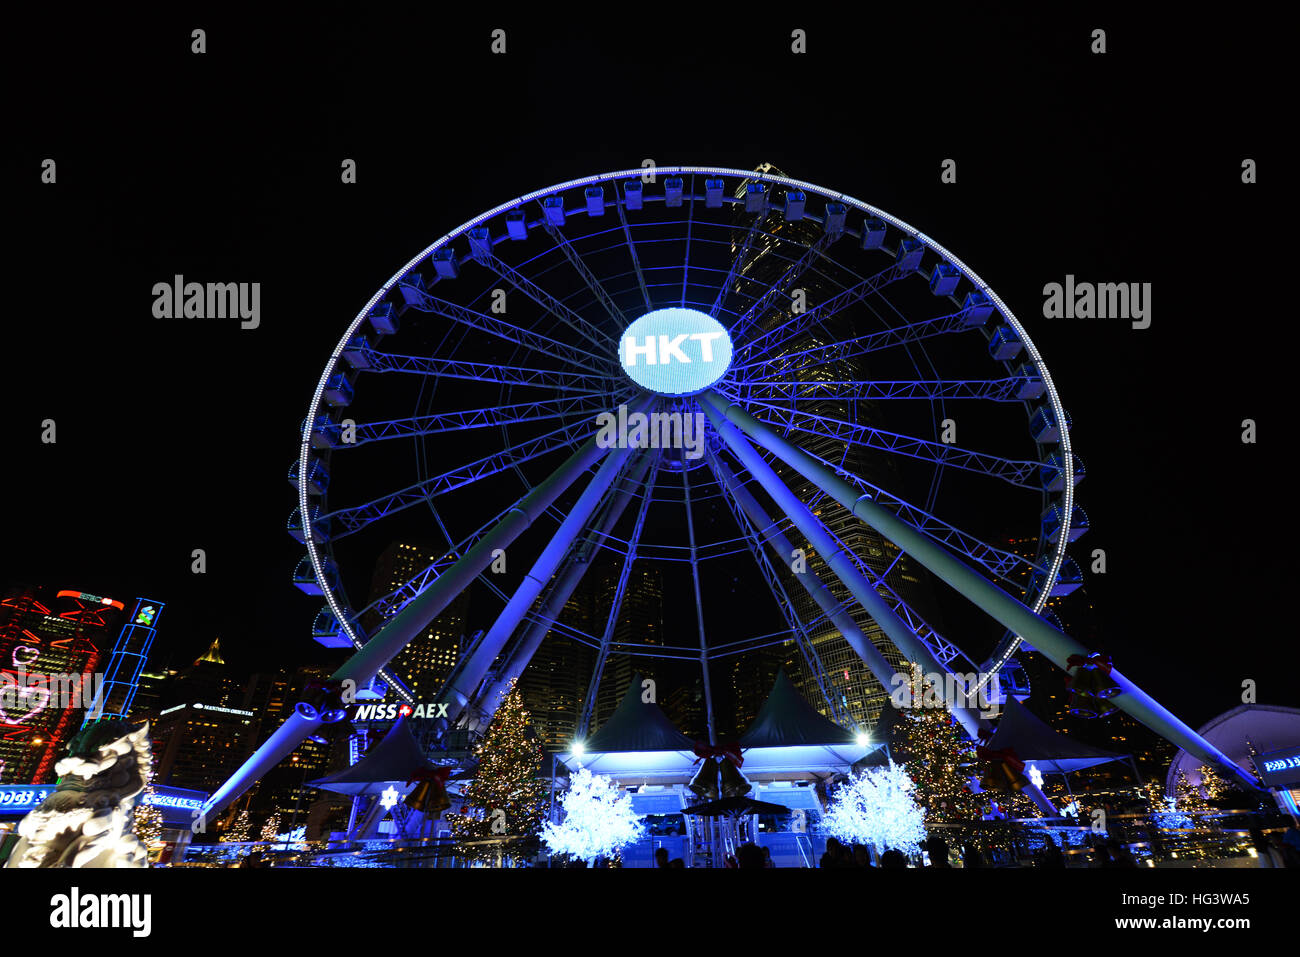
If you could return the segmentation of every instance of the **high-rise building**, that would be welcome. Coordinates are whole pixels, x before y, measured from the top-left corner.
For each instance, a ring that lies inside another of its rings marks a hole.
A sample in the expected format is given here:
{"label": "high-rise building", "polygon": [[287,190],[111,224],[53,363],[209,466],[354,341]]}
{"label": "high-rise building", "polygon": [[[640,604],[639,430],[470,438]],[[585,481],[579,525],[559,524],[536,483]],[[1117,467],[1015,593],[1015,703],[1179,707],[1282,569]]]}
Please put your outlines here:
{"label": "high-rise building", "polygon": [[[693,678],[676,682],[662,701],[662,710],[676,728],[696,741],[707,741],[708,737],[706,707],[702,677],[697,673]],[[728,728],[720,728],[721,737],[735,737],[734,733]]]}
{"label": "high-rise building", "polygon": [[134,721],[155,719],[163,706],[162,702],[168,683],[176,679],[179,673],[176,669],[154,667],[143,670],[139,677],[136,694],[133,700],[129,714],[129,718]]}
{"label": "high-rise building", "polygon": [[237,769],[248,749],[253,713],[240,708],[195,701],[165,707],[151,725],[154,760],[154,780],[159,783],[211,793]]}
{"label": "high-rise building", "polygon": [[252,734],[255,714],[245,706],[245,687],[220,654],[219,639],[214,639],[204,654],[163,684],[158,698],[159,708],[151,726],[154,756],[155,779],[158,783],[212,792],[243,762],[254,742]]}
{"label": "high-rise building", "polygon": [[73,590],[48,591],[24,586],[9,589],[0,600],[0,784],[42,784],[54,781],[54,768],[66,740],[78,730],[103,686],[102,670],[113,642],[114,626],[124,608],[123,602]]}
{"label": "high-rise building", "polygon": [[[570,637],[561,630],[553,629],[543,640],[516,683],[525,707],[530,713],[533,727],[543,747],[551,751],[567,750],[575,739],[595,658],[595,649]],[[562,624],[590,635],[593,621],[592,590],[581,582],[567,601],[560,618]]]}
{"label": "high-rise building", "polygon": [[[466,589],[392,660],[389,666],[393,674],[420,700],[432,700],[458,661],[464,640],[470,591]],[[443,555],[424,545],[410,542],[392,542],[377,560],[371,584],[370,602],[390,593],[414,578]],[[362,617],[361,626],[371,634],[383,624],[382,616],[372,612]]]}
{"label": "high-rise building", "polygon": [[731,687],[732,711],[733,720],[726,721],[720,716],[718,732],[720,736],[737,737],[747,729],[757,715],[775,682],[777,673],[782,668],[783,658],[780,648],[764,648],[731,658],[727,669]]}
{"label": "high-rise building", "polygon": [[[779,476],[874,577],[882,577],[894,594],[934,627],[941,629],[928,574],[899,549],[834,501],[822,497],[816,487],[783,463],[773,466]],[[828,691],[851,720],[863,726],[873,726],[889,694],[801,585],[791,576],[786,584],[795,615],[803,622],[817,621],[809,630],[809,638],[825,673]],[[798,354],[828,345],[816,332],[804,331],[783,341],[777,335],[764,359],[785,363],[775,367],[787,380],[807,383],[800,409],[842,421],[881,422],[878,405],[847,396],[839,383],[860,381],[869,374],[862,356],[810,363]],[[735,288],[747,291],[766,288],[778,281],[790,266],[789,256],[773,254],[788,241],[810,246],[824,239],[820,225],[807,221],[789,221],[774,210],[763,215],[762,229],[752,236],[748,231],[752,217],[737,210],[737,223],[732,232],[733,254],[742,257]],[[877,486],[898,488],[900,484],[888,457],[842,439],[799,431],[795,437],[801,448]],[[851,597],[849,590],[794,528],[787,537],[807,556],[807,570],[824,579],[836,601],[845,603],[856,623],[896,670],[906,671],[905,661],[874,619]],[[785,664],[798,690],[824,714],[830,713],[808,663],[792,639],[785,646]],[[840,291],[815,270],[809,270],[796,281],[810,306]],[[760,328],[773,329],[794,318],[794,301],[778,296]],[[784,175],[767,163],[757,170]],[[742,196],[748,184],[742,183],[737,195]]]}
{"label": "high-rise building", "polygon": [[95,711],[103,718],[124,717],[130,714],[143,672],[148,660],[165,603],[137,597],[130,615],[115,642],[107,665],[102,704]]}
{"label": "high-rise building", "polygon": [[[664,575],[656,562],[633,563],[626,586],[618,618],[612,634],[612,645],[621,649],[610,654],[606,661],[595,704],[591,729],[598,728],[616,709],[636,673],[644,680],[659,681],[663,674],[662,659],[640,655],[624,650],[631,645],[662,646],[664,642]],[[604,629],[612,610],[619,572],[617,567],[592,568],[596,614],[594,622],[598,636]]]}

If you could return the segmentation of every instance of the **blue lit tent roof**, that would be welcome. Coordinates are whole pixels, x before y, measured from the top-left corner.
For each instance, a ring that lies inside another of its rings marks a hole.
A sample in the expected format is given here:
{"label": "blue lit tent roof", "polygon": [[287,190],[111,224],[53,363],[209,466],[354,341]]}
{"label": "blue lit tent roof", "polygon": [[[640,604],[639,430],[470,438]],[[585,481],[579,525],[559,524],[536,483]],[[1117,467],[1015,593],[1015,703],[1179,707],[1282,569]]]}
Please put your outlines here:
{"label": "blue lit tent roof", "polygon": [[[743,771],[747,776],[757,773],[765,779],[804,778],[810,773],[844,772],[874,749],[872,745],[857,745],[856,736],[826,719],[812,709],[782,673],[750,729],[740,741],[744,756]],[[592,773],[609,775],[617,779],[639,779],[664,783],[689,780],[699,769],[692,740],[677,730],[656,704],[641,702],[641,678],[636,675],[614,714],[585,743],[582,755],[563,754],[560,759],[572,770],[585,765]]]}
{"label": "blue lit tent roof", "polygon": [[689,780],[695,761],[693,741],[679,731],[655,703],[642,701],[641,677],[638,673],[633,678],[621,702],[606,722],[584,742],[583,752],[578,756],[570,752],[561,755],[561,761],[572,771],[584,766],[595,774],[605,774],[619,779],[631,777],[664,782],[671,780]]}
{"label": "blue lit tent roof", "polygon": [[739,740],[745,761],[743,768],[746,773],[813,772],[824,773],[845,771],[879,745],[858,745],[856,734],[839,726],[814,710],[781,669],[768,697],[749,728]]}
{"label": "blue lit tent roof", "polygon": [[783,670],[779,670],[772,690],[747,731],[740,739],[741,748],[807,745],[852,745],[856,736],[817,712],[796,689]]}
{"label": "blue lit tent roof", "polygon": [[997,729],[986,745],[993,749],[1011,748],[1021,761],[1034,763],[1040,771],[1048,773],[1068,773],[1126,757],[1122,754],[1104,750],[1070,738],[1055,731],[1013,698],[1008,698]]}
{"label": "blue lit tent roof", "polygon": [[655,703],[642,701],[641,677],[638,673],[633,678],[622,700],[610,718],[585,743],[586,753],[609,752],[664,751],[694,751],[694,742],[678,730]]}
{"label": "blue lit tent roof", "polygon": [[367,752],[357,764],[321,778],[308,782],[311,786],[348,795],[378,794],[391,784],[403,785],[414,778],[417,772],[437,767],[426,758],[412,735],[405,716],[398,719],[385,737]]}

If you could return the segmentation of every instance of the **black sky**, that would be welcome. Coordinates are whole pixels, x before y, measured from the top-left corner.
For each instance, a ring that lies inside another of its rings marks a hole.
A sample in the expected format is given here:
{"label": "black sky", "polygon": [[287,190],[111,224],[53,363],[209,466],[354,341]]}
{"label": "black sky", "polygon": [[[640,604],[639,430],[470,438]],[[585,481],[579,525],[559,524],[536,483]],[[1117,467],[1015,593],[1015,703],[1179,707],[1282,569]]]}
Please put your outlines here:
{"label": "black sky", "polygon": [[[605,8],[589,13],[451,20],[435,10],[415,19],[322,3],[286,22],[170,13],[141,22],[49,15],[1,30],[6,97],[3,179],[9,295],[3,346],[5,442],[0,455],[0,578],[169,601],[158,650],[179,665],[220,634],[234,664],[295,663],[320,656],[308,633],[317,605],[289,585],[301,549],[282,530],[295,502],[285,477],[313,388],[339,334],[372,292],[417,251],[480,211],[549,183],[654,161],[751,168],[760,161],[882,207],[949,247],[998,291],[1026,325],[1051,367],[1089,473],[1078,494],[1093,523],[1084,546],[1107,549],[1109,574],[1087,578],[1108,649],[1127,674],[1195,724],[1238,703],[1242,679],[1257,679],[1262,702],[1298,703],[1286,668],[1290,563],[1278,560],[1290,530],[1291,251],[1276,223],[1291,218],[1278,126],[1285,116],[1276,28],[1264,22],[1202,26],[1004,12],[883,14],[865,6],[853,29],[830,14],[717,14],[650,7],[626,20]],[[151,287],[176,275],[262,283],[262,328],[153,319]],[[1121,321],[1051,321],[1041,318],[1042,286],[1070,274],[1089,281],[1153,283],[1153,327],[1137,332]],[[1109,53],[1089,54],[1092,27],[1108,28]],[[508,55],[489,54],[489,31],[507,29]],[[808,30],[809,54],[789,54],[792,28]],[[1260,184],[1241,185],[1240,162],[1258,160]],[[342,158],[358,161],[358,185],[339,183]],[[1240,442],[1240,422],[1258,420],[1259,445]],[[958,184],[940,184],[940,162],[958,160]],[[57,185],[39,183],[43,158],[57,159]],[[193,548],[207,550],[208,574],[189,573]],[[207,29],[207,54],[189,53],[193,28]],[[57,420],[58,444],[40,443],[41,420]]]}

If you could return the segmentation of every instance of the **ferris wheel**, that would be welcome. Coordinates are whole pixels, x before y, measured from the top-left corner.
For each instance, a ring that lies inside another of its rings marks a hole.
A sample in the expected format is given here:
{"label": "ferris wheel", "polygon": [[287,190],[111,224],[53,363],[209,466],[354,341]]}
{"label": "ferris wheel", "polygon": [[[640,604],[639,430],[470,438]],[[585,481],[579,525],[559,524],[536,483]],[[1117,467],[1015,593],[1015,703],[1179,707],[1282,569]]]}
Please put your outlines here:
{"label": "ferris wheel", "polygon": [[[378,289],[340,336],[312,397],[291,479],[299,498],[288,529],[306,548],[294,584],[324,602],[312,633],[324,645],[357,650],[333,678],[364,686],[378,678],[396,698],[413,705],[414,695],[385,666],[464,591],[490,596],[492,624],[470,641],[442,692],[451,721],[470,726],[489,720],[501,690],[521,674],[549,632],[588,644],[597,655],[581,725],[587,728],[603,666],[612,654],[646,654],[646,645],[619,641],[614,628],[633,567],[659,563],[675,577],[674,600],[693,605],[695,633],[660,641],[655,656],[700,664],[708,700],[710,661],[794,641],[833,718],[847,718],[818,656],[817,634],[836,630],[883,686],[906,660],[943,673],[1006,674],[1023,639],[1063,668],[1071,655],[1090,655],[1044,614],[1046,602],[1079,586],[1081,573],[1066,549],[1088,526],[1073,493],[1084,472],[1070,445],[1069,421],[1042,355],[1006,304],[958,257],[902,221],[851,196],[769,172],[680,166],[618,171],[565,182],[498,205],[433,242]],[[942,632],[898,574],[911,561],[968,599],[1003,630],[977,648]],[[716,628],[731,600],[710,587],[712,569],[744,560],[761,582],[779,629],[749,635]],[[376,599],[359,601],[357,583],[390,540],[437,540],[440,557]],[[209,803],[219,805],[284,755],[289,740],[339,713],[305,701],[289,721]],[[597,628],[585,633],[561,620],[566,602],[588,569],[604,560],[620,570]],[[1117,704],[1183,746],[1210,746],[1115,671]],[[955,706],[952,713],[974,737],[985,725],[973,708]],[[869,527],[871,549],[848,530]]]}

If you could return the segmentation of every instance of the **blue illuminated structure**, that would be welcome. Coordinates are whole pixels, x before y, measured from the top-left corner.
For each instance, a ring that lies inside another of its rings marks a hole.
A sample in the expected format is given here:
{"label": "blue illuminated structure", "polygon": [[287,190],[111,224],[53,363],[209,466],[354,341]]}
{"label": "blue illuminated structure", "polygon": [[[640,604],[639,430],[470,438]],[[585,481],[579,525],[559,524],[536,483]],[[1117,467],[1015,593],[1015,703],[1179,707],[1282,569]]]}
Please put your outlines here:
{"label": "blue illuminated structure", "polygon": [[147,661],[165,603],[144,598],[137,598],[132,613],[123,625],[109,660],[101,700],[94,709],[89,709],[84,724],[96,718],[128,717],[137,690],[140,676]]}
{"label": "blue illuminated structure", "polygon": [[[381,676],[393,701],[415,701],[384,667],[466,588],[497,604],[493,625],[470,640],[443,690],[455,727],[476,727],[491,719],[501,690],[521,673],[549,632],[589,645],[597,661],[580,725],[587,729],[604,663],[614,654],[654,655],[699,663],[712,737],[711,663],[793,641],[831,716],[850,726],[847,700],[822,661],[830,633],[844,637],[868,679],[887,686],[904,660],[946,674],[1012,675],[1022,637],[1063,668],[1071,655],[1092,653],[1045,618],[1047,601],[1078,586],[1082,576],[1066,550],[1088,527],[1074,491],[1084,472],[1070,442],[1070,422],[1042,356],[1006,303],[956,256],[904,222],[854,198],[785,176],[714,167],[674,167],[594,175],[530,193],[479,215],[417,254],[371,297],[339,339],[312,398],[291,477],[299,499],[289,532],[306,547],[295,585],[324,600],[315,639],[356,651],[332,678],[361,688]],[[652,647],[614,638],[633,563],[673,563],[692,579],[674,598],[694,604],[697,632]],[[366,606],[349,601],[339,569],[373,565],[364,543],[406,536],[439,538],[439,558]],[[751,558],[764,587],[745,601],[769,601],[778,629],[758,636],[716,633],[728,610],[700,570],[738,556]],[[929,608],[909,586],[925,568],[1007,630],[987,647],[963,649],[924,618]],[[1249,776],[1116,671],[1114,704],[1205,761],[1253,787]],[[322,723],[320,701],[307,701],[209,801],[209,813],[225,806]],[[560,620],[564,605],[587,569],[599,559],[620,563],[611,605],[593,635]],[[335,474],[390,474],[391,448],[405,448],[416,470],[368,501],[345,498]],[[682,441],[603,448],[597,421],[616,411]],[[972,737],[991,727],[971,696],[948,704]],[[878,546],[869,554],[845,540],[865,529]],[[703,432],[698,457],[684,442],[697,420]],[[951,514],[953,501],[978,503],[980,516]],[[791,561],[799,549],[818,559],[800,570]]]}

